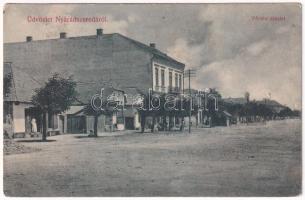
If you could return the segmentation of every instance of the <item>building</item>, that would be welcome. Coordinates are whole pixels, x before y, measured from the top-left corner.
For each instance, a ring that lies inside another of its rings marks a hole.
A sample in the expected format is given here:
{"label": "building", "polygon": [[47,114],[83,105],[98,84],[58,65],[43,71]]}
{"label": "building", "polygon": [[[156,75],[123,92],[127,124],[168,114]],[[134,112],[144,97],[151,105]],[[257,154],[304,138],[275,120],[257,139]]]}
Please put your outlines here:
{"label": "building", "polygon": [[[4,99],[4,104],[11,107],[5,111],[4,119],[11,118],[13,128],[13,132],[28,132],[30,129],[30,121],[34,118],[40,119],[31,103],[31,99],[35,89],[41,87],[48,78],[54,73],[59,73],[67,76],[72,75],[77,82],[78,100],[67,112],[54,116],[48,116],[48,122],[50,130],[56,130],[60,132],[88,132],[91,128],[92,124],[89,116],[84,115],[82,111],[84,104],[88,102],[93,95],[100,93],[101,88],[117,88],[124,93],[125,96],[130,96],[137,91],[146,91],[150,88],[157,92],[175,92],[179,93],[183,87],[183,73],[185,65],[179,62],[158,50],[154,43],[147,45],[129,38],[118,33],[104,34],[102,29],[97,29],[96,35],[76,37],[67,37],[67,33],[60,33],[59,39],[51,39],[35,41],[31,36],[26,37],[26,42],[4,43],[4,74],[13,74],[13,89]],[[127,123],[127,128],[138,128],[139,125],[136,111],[127,105],[122,122],[123,126],[118,129],[124,129]],[[105,130],[105,125],[100,124],[100,130]],[[41,127],[39,119],[37,121],[38,130]],[[110,123],[114,123],[117,119],[114,116]],[[127,104],[131,104],[133,102],[127,101]],[[73,115],[74,120],[71,119]]]}

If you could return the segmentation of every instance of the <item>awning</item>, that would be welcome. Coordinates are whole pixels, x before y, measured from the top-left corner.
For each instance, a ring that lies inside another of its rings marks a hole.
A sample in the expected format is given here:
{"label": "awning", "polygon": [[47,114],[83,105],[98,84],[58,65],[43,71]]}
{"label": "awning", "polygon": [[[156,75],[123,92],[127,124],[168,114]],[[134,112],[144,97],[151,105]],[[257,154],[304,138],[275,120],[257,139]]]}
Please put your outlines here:
{"label": "awning", "polygon": [[232,116],[229,112],[225,111],[223,111],[224,114],[229,117],[233,117]]}

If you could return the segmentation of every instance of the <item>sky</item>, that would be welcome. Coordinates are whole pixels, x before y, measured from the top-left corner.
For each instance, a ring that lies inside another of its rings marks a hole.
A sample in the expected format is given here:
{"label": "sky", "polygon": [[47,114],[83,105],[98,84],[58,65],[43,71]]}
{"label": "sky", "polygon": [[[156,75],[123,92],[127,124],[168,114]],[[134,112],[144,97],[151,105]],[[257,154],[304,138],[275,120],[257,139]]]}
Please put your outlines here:
{"label": "sky", "polygon": [[[25,41],[26,36],[32,36],[34,41],[59,37],[59,32],[66,32],[68,36],[94,35],[97,28],[103,28],[105,33],[112,33],[117,32],[146,44],[156,43],[156,48],[166,53],[177,60],[186,64],[186,69],[196,69],[196,77],[192,78],[191,85],[195,89],[215,88],[220,91],[223,97],[243,97],[246,91],[250,93],[250,99],[256,99],[271,98],[294,109],[301,109],[301,55],[301,30],[301,5],[297,3],[291,4],[280,4],[43,4],[17,4],[7,4],[4,11],[4,42],[14,42]],[[28,16],[41,17],[71,16],[80,17],[95,17],[106,16],[107,21],[103,23],[56,23],[54,19],[50,23],[28,22]]]}

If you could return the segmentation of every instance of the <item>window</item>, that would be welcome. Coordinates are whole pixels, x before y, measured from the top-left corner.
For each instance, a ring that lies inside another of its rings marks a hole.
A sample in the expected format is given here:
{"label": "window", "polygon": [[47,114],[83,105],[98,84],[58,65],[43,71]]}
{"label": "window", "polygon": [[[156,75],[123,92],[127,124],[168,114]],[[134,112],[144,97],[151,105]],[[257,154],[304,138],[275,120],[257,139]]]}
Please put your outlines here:
{"label": "window", "polygon": [[159,69],[157,68],[155,68],[155,85],[158,86],[159,86]]}
{"label": "window", "polygon": [[172,72],[170,70],[169,75],[169,86],[171,89],[172,85]]}
{"label": "window", "polygon": [[182,87],[182,76],[183,75],[179,74],[179,89],[183,88]]}
{"label": "window", "polygon": [[179,74],[175,73],[175,87],[178,87],[178,75]]}
{"label": "window", "polygon": [[161,86],[163,86],[164,88],[165,84],[165,70],[163,69],[161,69]]}

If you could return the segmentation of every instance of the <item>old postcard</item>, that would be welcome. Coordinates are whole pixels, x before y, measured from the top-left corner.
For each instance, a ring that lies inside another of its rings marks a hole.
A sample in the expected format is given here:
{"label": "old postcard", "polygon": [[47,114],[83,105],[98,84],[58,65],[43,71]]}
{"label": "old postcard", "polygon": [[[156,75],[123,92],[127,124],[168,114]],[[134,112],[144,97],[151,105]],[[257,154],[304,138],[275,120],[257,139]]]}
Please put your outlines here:
{"label": "old postcard", "polygon": [[302,109],[302,10],[301,3],[197,4],[17,4],[9,3],[3,9],[3,165],[3,192],[8,197],[122,197],[130,196],[151,197],[183,196],[198,197],[288,197],[301,195],[302,181],[301,137],[302,129],[301,113]]}

